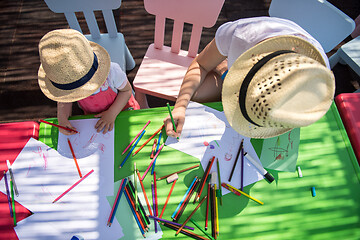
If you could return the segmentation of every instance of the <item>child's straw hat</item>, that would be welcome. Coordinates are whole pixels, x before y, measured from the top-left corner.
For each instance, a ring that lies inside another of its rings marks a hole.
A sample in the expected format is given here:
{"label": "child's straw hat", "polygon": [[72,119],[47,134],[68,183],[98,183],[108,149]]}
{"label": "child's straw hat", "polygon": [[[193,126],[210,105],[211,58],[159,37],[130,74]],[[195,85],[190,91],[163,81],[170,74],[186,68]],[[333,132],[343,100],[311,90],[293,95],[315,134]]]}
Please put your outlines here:
{"label": "child's straw hat", "polygon": [[291,36],[279,36],[262,41],[238,57],[226,76],[223,84],[222,95],[223,108],[228,121],[233,128],[242,135],[253,138],[264,138],[273,137],[284,133],[294,128],[310,125],[322,117],[327,111],[332,103],[335,90],[335,80],[331,71],[325,67],[325,63],[319,51],[311,44],[299,37]]}
{"label": "child's straw hat", "polygon": [[46,96],[54,101],[63,102],[74,102],[80,100],[89,96],[97,90],[105,81],[108,75],[110,67],[110,57],[106,50],[98,44],[89,41],[78,31],[70,29],[61,29],[52,31],[43,36],[39,44],[40,65],[38,73],[38,82],[41,89]]}

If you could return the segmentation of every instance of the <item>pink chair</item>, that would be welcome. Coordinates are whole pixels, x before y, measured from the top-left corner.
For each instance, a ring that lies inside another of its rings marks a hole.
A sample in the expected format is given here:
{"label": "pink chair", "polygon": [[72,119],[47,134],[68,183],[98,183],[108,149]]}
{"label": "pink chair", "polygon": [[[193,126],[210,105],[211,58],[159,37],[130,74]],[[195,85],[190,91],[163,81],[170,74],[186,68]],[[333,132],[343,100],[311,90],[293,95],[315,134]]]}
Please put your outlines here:
{"label": "pink chair", "polygon": [[[220,13],[224,0],[183,0],[179,1],[173,0],[144,0],[144,5],[147,12],[151,14],[155,15],[155,24],[154,43],[149,46],[133,82],[136,99],[142,108],[147,108],[148,106],[146,98],[146,94],[172,101],[175,101],[179,92],[182,81],[188,67],[198,52],[199,44],[203,27],[209,28],[214,26]],[[188,51],[181,49],[181,45],[184,23],[192,24],[192,31]],[[166,18],[174,20],[173,32],[171,43],[171,47],[164,45],[165,22]]]}

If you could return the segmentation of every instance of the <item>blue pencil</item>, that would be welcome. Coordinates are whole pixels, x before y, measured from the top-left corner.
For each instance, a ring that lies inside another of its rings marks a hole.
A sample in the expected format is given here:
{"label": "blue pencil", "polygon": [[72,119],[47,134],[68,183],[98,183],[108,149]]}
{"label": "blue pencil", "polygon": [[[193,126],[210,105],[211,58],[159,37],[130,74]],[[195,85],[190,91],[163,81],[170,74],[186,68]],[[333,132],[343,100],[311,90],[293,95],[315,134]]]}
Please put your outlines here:
{"label": "blue pencil", "polygon": [[124,190],[125,185],[127,180],[128,179],[124,178],[121,183],[119,189],[113,206],[111,211],[109,219],[107,225],[110,227],[112,223],[118,206],[120,201],[121,196]]}
{"label": "blue pencil", "polygon": [[142,234],[145,239],[145,234],[144,230],[143,230],[138,218],[135,212],[135,210],[134,210],[129,197],[126,193],[125,191],[124,194],[127,200],[131,210],[135,219]]}
{"label": "blue pencil", "polygon": [[[159,149],[160,144],[161,140],[162,132],[160,132],[159,137],[157,144],[156,150],[154,154],[156,154],[156,153]],[[155,167],[156,162],[156,158],[152,166],[151,176],[152,174],[153,176]]]}
{"label": "blue pencil", "polygon": [[11,217],[13,217],[12,205],[10,197],[10,193],[8,183],[6,172],[4,170],[4,179],[7,195],[8,201],[10,213]]}
{"label": "blue pencil", "polygon": [[138,139],[137,139],[135,143],[131,149],[122,162],[119,167],[120,168],[124,165],[126,161],[131,154],[134,149],[144,134],[145,132],[145,130],[143,130],[141,134]]}
{"label": "blue pencil", "polygon": [[190,191],[195,182],[197,178],[197,177],[196,175],[192,183],[191,184],[183,197],[183,198],[176,209],[171,217],[173,219],[174,219],[176,214],[183,202]]}

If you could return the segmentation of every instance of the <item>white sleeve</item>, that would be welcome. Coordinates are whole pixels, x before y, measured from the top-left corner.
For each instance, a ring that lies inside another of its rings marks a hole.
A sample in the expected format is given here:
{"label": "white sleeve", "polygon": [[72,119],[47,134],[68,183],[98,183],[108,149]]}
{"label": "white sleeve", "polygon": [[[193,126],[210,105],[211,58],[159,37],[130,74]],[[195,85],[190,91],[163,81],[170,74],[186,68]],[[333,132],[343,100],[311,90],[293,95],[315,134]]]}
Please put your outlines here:
{"label": "white sleeve", "polygon": [[228,22],[226,23],[225,23],[218,28],[215,35],[215,39],[216,45],[220,53],[224,56],[228,56],[228,51],[230,47],[232,38],[231,36],[233,36],[237,24],[234,24],[234,22]]}
{"label": "white sleeve", "polygon": [[128,81],[126,74],[117,63],[111,62],[111,65],[109,75],[109,79],[110,87],[112,87],[115,91],[115,89],[118,90],[123,89],[126,85]]}

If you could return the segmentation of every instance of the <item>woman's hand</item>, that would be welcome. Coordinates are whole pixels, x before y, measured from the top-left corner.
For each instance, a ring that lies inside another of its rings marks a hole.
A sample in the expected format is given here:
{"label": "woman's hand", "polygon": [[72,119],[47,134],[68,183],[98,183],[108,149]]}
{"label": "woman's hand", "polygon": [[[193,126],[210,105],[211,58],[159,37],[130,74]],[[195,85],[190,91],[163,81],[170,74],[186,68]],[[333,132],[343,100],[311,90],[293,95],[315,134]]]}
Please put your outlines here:
{"label": "woman's hand", "polygon": [[175,107],[172,112],[172,115],[175,123],[176,129],[176,133],[173,127],[173,124],[170,115],[165,118],[164,121],[164,125],[166,130],[166,134],[169,136],[174,137],[180,137],[183,127],[185,120],[185,109],[187,108],[179,107],[177,108]]}

